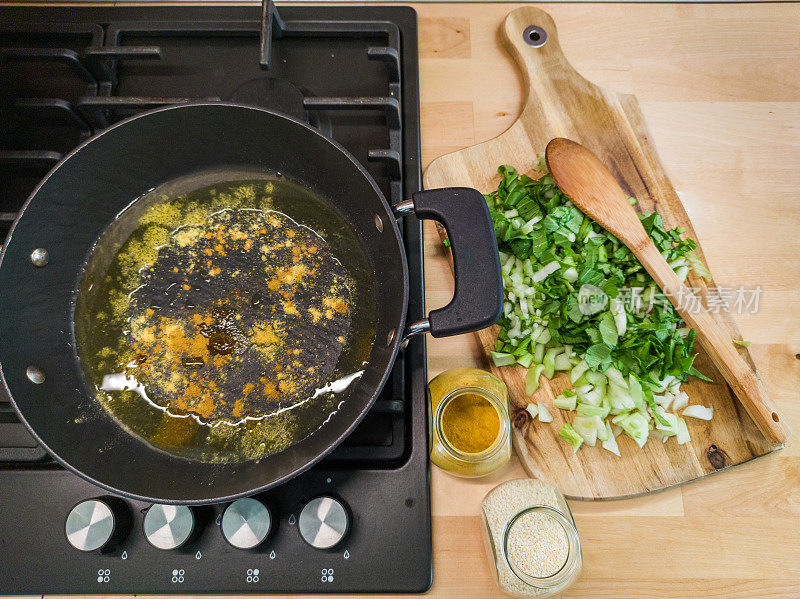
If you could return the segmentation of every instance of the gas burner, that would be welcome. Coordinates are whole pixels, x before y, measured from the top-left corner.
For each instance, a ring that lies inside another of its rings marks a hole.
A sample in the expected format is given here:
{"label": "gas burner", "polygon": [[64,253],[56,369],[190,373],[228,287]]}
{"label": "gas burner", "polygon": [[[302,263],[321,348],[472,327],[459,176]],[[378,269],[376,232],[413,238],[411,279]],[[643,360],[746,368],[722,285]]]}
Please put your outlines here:
{"label": "gas burner", "polygon": [[[382,394],[360,425],[330,456],[305,473],[249,501],[199,508],[156,508],[135,499],[110,496],[49,459],[17,417],[0,390],[0,594],[83,594],[421,592],[430,586],[432,561],[427,452],[425,338],[417,335],[400,355]],[[391,6],[290,6],[277,13],[269,2],[261,9],[252,6],[4,7],[0,11],[0,240],[4,237],[25,200],[49,169],[83,140],[126,117],[148,109],[179,103],[230,100],[277,109],[313,124],[342,145],[363,164],[392,205],[410,196],[421,187],[416,13],[410,8]],[[425,317],[421,224],[407,217],[401,225],[410,274],[409,320]],[[163,531],[158,519],[171,522]]]}

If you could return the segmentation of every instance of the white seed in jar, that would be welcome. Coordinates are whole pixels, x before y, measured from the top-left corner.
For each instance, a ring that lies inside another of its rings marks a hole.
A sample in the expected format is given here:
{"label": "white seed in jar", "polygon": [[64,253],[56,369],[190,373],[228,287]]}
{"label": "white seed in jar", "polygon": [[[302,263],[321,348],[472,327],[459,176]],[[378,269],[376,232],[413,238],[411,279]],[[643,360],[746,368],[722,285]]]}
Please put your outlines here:
{"label": "white seed in jar", "polygon": [[568,554],[568,539],[562,525],[551,516],[545,513],[529,512],[519,517],[510,528],[508,537],[507,554],[510,561],[521,571],[530,576],[540,578],[551,576],[560,570],[566,561]]}
{"label": "white seed in jar", "polygon": [[[567,514],[569,510],[558,491],[540,481],[532,479],[519,479],[503,483],[488,493],[481,505],[491,546],[487,548],[493,556],[499,587],[506,592],[519,597],[552,595],[570,582],[565,580],[557,589],[533,586],[520,579],[501,556],[504,532],[510,520],[523,510],[531,506],[546,506]],[[519,516],[509,530],[507,557],[512,560],[517,571],[525,575],[541,578],[558,574],[570,559],[577,560],[577,568],[571,578],[575,578],[580,570],[580,554],[570,557],[569,539],[560,522],[548,515],[532,518],[525,515],[547,514],[543,511],[533,511]]]}

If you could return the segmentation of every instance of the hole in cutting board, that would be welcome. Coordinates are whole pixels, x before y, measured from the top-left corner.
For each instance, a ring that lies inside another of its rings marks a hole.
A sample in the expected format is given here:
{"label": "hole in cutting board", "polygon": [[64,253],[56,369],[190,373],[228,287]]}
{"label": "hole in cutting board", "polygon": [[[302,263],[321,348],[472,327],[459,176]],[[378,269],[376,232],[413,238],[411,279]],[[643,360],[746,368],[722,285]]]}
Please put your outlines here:
{"label": "hole in cutting board", "polygon": [[529,45],[536,48],[541,47],[547,42],[547,32],[542,28],[535,25],[530,25],[523,31],[523,40]]}

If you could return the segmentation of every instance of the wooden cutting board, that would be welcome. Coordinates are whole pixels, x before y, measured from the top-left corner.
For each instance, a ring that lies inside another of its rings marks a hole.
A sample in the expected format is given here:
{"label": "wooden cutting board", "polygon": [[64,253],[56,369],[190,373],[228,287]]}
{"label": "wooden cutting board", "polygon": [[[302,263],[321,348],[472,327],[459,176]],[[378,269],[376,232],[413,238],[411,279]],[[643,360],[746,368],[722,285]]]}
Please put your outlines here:
{"label": "wooden cutting board", "polygon": [[[606,91],[583,78],[568,62],[560,49],[555,23],[547,13],[531,6],[511,11],[501,27],[500,38],[521,69],[529,93],[518,120],[499,137],[438,158],[431,163],[424,175],[424,187],[470,186],[486,193],[498,187],[497,167],[505,163],[534,176],[533,166],[551,138],[565,137],[578,141],[598,154],[628,192],[639,200],[641,210],[660,212],[667,227],[682,225],[689,237],[698,240],[688,216],[660,164],[635,97]],[[622,457],[617,457],[599,446],[582,448],[577,454],[557,434],[565,421],[571,421],[574,414],[553,408],[552,401],[570,382],[565,374],[548,381],[542,376],[542,385],[532,398],[525,394],[525,369],[521,367],[494,367],[487,356],[497,337],[497,326],[476,333],[487,358],[487,366],[507,383],[512,404],[513,440],[518,455],[528,474],[557,486],[566,496],[576,499],[612,499],[632,496],[674,486],[747,461],[780,448],[766,440],[732,394],[727,384],[700,347],[695,366],[716,381],[712,384],[693,379],[682,386],[692,402],[714,407],[714,419],[709,422],[686,418],[693,441],[680,447],[673,438],[664,443],[651,439],[642,450],[624,434],[618,440]],[[530,401],[545,402],[554,416],[554,423],[531,422],[521,412]],[[700,278],[692,275],[687,282],[698,289],[705,305],[707,296],[717,293]],[[729,314],[722,310],[714,316],[736,339],[741,338]],[[528,35],[530,26],[539,26],[546,34],[546,43],[537,48],[527,42],[541,43]],[[755,370],[747,349],[741,349]],[[696,252],[705,262],[702,248]]]}

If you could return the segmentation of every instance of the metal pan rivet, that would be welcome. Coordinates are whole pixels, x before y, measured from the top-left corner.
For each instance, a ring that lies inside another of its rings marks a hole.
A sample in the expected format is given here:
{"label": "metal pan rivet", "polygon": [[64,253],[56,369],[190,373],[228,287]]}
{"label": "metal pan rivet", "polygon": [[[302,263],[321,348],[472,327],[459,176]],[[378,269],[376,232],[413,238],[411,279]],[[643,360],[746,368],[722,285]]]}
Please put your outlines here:
{"label": "metal pan rivet", "polygon": [[387,345],[391,345],[394,339],[396,333],[396,329],[392,328],[387,335]]}
{"label": "metal pan rivet", "polygon": [[547,32],[542,28],[535,25],[531,25],[526,28],[523,33],[523,38],[526,43],[534,48],[538,48],[544,46],[547,40]]}
{"label": "metal pan rivet", "polygon": [[377,230],[382,233],[384,228],[383,222],[381,218],[378,214],[375,214],[374,218],[374,222]]}
{"label": "metal pan rivet", "polygon": [[48,251],[43,248],[37,248],[32,251],[30,258],[33,265],[38,267],[42,267],[48,264],[49,260],[49,255]]}
{"label": "metal pan rivet", "polygon": [[32,383],[37,384],[42,384],[45,380],[45,375],[43,371],[39,368],[32,365],[27,367],[26,372],[26,376]]}

